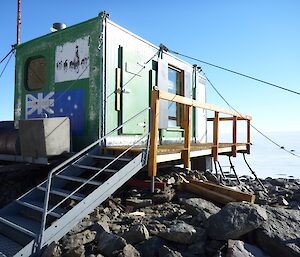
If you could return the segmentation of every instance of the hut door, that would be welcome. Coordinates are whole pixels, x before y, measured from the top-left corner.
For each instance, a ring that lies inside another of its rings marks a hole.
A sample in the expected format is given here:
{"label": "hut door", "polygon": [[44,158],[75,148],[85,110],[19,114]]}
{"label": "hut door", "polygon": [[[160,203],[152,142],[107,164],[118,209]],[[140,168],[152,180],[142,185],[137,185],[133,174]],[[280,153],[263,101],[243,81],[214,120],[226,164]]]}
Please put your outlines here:
{"label": "hut door", "polygon": [[[123,76],[121,104],[121,123],[124,123],[131,118],[144,109],[149,106],[149,76],[145,75],[146,72],[142,65],[140,60],[144,60],[145,58],[140,51],[136,51],[136,49],[125,51],[124,47],[123,66],[122,68],[123,72]],[[124,126],[122,130],[122,134],[129,135],[134,135],[143,134],[147,128],[145,127],[148,122],[148,114],[147,112],[134,119]]]}

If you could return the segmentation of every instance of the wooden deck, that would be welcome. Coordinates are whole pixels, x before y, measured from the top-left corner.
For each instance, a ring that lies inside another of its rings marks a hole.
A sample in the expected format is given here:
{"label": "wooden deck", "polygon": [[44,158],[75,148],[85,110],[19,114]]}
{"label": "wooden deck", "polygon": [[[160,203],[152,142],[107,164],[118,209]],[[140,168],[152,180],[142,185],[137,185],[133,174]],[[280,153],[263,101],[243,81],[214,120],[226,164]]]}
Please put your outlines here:
{"label": "wooden deck", "polygon": [[[228,109],[221,108],[212,104],[204,103],[182,96],[159,90],[152,90],[151,107],[151,114],[150,143],[148,165],[148,174],[151,178],[151,189],[154,193],[154,178],[157,174],[157,164],[177,160],[182,160],[185,168],[190,169],[191,167],[191,158],[203,156],[212,156],[214,161],[217,162],[219,154],[226,154],[235,157],[238,152],[243,152],[250,153],[250,148],[251,142],[250,140],[251,116],[239,113],[239,112]],[[182,106],[181,116],[180,118],[181,126],[184,131],[184,137],[183,144],[170,144],[158,145],[159,139],[159,112],[159,106],[160,100],[164,100],[174,102]],[[213,139],[211,143],[195,144],[192,143],[191,126],[191,120],[192,108],[199,108],[215,115],[211,118],[207,118],[207,121],[213,122]],[[219,136],[220,132],[219,123],[226,121],[232,122],[232,143],[220,143]],[[245,121],[246,123],[247,138],[245,143],[237,143],[237,121]],[[129,146],[116,146],[114,147],[106,147],[107,151],[125,151]],[[139,153],[143,148],[139,147],[135,147],[130,150],[132,154]],[[226,116],[220,117],[221,114]]]}
{"label": "wooden deck", "polygon": [[[166,144],[164,145],[158,145],[157,152],[157,163],[162,163],[170,161],[179,160],[183,159],[182,153],[185,149],[183,144]],[[191,144],[190,158],[193,158],[203,156],[213,156],[213,143],[202,143],[200,144]],[[219,143],[218,150],[219,154],[223,154],[232,155],[233,149],[234,144],[230,143]],[[108,151],[121,152],[126,150],[129,146],[110,146],[105,148]],[[237,143],[236,148],[237,146],[237,152],[247,152],[247,144],[243,143]],[[138,146],[131,149],[130,151],[134,156],[146,148]]]}

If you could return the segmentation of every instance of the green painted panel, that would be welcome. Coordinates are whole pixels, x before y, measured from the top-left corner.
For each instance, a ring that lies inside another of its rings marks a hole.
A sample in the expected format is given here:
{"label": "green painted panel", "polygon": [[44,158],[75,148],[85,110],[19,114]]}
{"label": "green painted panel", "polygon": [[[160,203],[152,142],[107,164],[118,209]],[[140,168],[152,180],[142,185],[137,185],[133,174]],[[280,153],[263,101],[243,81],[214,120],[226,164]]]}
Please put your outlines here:
{"label": "green painted panel", "polygon": [[[99,39],[101,31],[101,17],[84,22],[61,31],[55,32],[22,44],[16,48],[16,76],[15,99],[15,121],[27,118],[37,118],[40,116],[48,115],[52,117],[64,115],[69,117],[75,122],[71,125],[79,131],[72,131],[72,141],[74,150],[78,150],[96,140],[99,135],[100,95],[100,86],[101,54],[99,50]],[[46,82],[44,87],[38,90],[29,90],[25,84],[28,59],[37,56],[44,56],[46,59]],[[45,99],[47,95],[53,103],[43,101],[42,105],[45,104],[51,105],[48,110],[38,111],[27,106],[29,101],[28,98],[37,99],[36,103],[41,104],[41,99]],[[75,113],[79,107],[83,110],[79,117],[82,124],[78,126],[78,120],[74,118]],[[79,103],[74,102],[72,106],[62,101],[72,100],[71,97],[76,97]],[[74,58],[70,60],[68,51],[73,48],[77,51],[73,53]],[[85,58],[79,58],[83,53],[85,48],[88,49]],[[66,58],[60,63],[57,61],[60,56]],[[65,109],[69,109],[74,106],[74,115],[71,109],[67,113]],[[57,78],[59,73],[61,74],[61,79]],[[62,105],[64,108],[57,108]],[[60,65],[60,71],[57,66]],[[81,46],[80,44],[86,44]]]}
{"label": "green painted panel", "polygon": [[[128,45],[124,46],[123,65],[123,84],[122,91],[123,89],[122,98],[122,123],[134,116],[138,112],[148,107],[150,103],[148,102],[149,96],[149,91],[150,83],[149,70],[150,66],[146,67],[144,63],[146,59],[145,55],[139,50],[140,46],[138,46],[129,42]],[[148,116],[146,112],[145,114],[139,117],[132,122],[132,124],[125,125],[123,129],[123,134],[142,134],[146,131],[143,124],[147,125],[148,121]]]}

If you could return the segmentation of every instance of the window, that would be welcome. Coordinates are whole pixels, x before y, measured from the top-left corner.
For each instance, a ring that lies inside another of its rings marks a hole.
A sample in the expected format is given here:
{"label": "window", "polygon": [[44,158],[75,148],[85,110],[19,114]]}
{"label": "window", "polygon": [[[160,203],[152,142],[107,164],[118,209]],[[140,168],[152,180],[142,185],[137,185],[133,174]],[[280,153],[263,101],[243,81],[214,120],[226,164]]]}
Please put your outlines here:
{"label": "window", "polygon": [[[171,67],[169,67],[168,70],[168,92],[175,94],[181,95],[182,91],[181,86],[182,88],[182,73],[181,71]],[[168,127],[174,127],[178,126],[179,122],[179,108],[178,104],[175,103],[170,101],[168,107]]]}
{"label": "window", "polygon": [[46,79],[46,59],[43,57],[37,57],[32,59],[32,58],[27,61],[26,78],[26,85],[29,90],[34,90],[41,89],[45,85]]}

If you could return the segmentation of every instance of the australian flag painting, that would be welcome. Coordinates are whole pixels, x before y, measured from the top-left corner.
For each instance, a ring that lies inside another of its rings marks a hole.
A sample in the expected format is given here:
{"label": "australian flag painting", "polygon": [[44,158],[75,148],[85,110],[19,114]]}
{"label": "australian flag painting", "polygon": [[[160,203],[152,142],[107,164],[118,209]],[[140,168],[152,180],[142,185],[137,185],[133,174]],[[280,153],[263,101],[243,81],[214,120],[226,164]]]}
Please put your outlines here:
{"label": "australian flag painting", "polygon": [[26,110],[25,114],[27,119],[41,118],[60,117],[69,117],[70,121],[72,134],[79,136],[83,134],[84,124],[84,89],[76,89],[72,90],[64,91],[49,92],[26,94]]}

